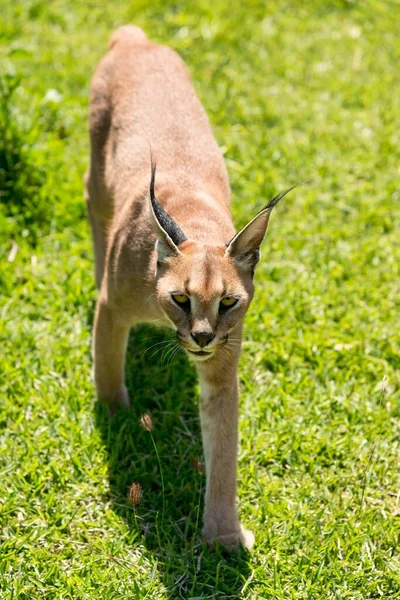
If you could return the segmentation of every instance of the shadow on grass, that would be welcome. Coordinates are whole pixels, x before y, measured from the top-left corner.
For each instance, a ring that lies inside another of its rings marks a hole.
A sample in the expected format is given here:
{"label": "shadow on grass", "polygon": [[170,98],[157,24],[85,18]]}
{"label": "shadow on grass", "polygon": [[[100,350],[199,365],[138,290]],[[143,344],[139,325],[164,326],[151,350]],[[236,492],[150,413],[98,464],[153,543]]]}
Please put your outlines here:
{"label": "shadow on grass", "polygon": [[[198,396],[195,370],[182,353],[168,366],[167,349],[163,363],[164,342],[172,338],[171,333],[148,326],[141,326],[131,332],[127,356],[127,379],[131,400],[131,409],[111,417],[106,407],[96,404],[96,422],[108,453],[110,492],[115,512],[126,520],[131,532],[129,543],[142,543],[156,558],[159,573],[169,598],[239,598],[250,573],[248,555],[243,550],[237,555],[230,555],[221,550],[212,553],[200,540],[205,476],[193,467],[197,460],[201,460],[202,452],[198,411]],[[142,498],[135,508],[129,500],[129,490],[132,482],[139,483],[142,489]],[[150,413],[154,426],[153,432],[144,431],[140,424],[140,415]]]}

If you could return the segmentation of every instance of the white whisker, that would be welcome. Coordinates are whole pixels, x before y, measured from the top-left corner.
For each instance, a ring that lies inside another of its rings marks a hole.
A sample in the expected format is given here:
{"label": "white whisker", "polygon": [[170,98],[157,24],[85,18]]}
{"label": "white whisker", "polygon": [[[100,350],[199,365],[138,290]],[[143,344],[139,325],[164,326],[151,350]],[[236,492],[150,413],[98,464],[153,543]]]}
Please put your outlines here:
{"label": "white whisker", "polygon": [[181,350],[183,350],[181,346],[178,345],[174,350],[171,355],[167,364],[168,368],[170,367],[172,363],[176,358],[179,354]]}
{"label": "white whisker", "polygon": [[[166,350],[166,346],[162,347],[160,347],[156,349],[154,353],[149,357],[149,359],[153,358],[157,353],[162,351]],[[173,344],[174,342],[175,341],[170,341],[169,344]]]}
{"label": "white whisker", "polygon": [[164,364],[166,361],[168,357],[175,349],[175,344],[173,344],[172,347],[170,347],[164,348],[164,349],[161,361]]}
{"label": "white whisker", "polygon": [[237,354],[239,354],[241,349],[240,346],[236,345],[230,345],[229,343],[225,345],[225,348],[230,350],[236,353]]}
{"label": "white whisker", "polygon": [[141,358],[150,350],[156,346],[164,344],[168,344],[176,340],[164,340],[159,342],[158,342],[152,345],[148,348],[145,351],[142,355]]}

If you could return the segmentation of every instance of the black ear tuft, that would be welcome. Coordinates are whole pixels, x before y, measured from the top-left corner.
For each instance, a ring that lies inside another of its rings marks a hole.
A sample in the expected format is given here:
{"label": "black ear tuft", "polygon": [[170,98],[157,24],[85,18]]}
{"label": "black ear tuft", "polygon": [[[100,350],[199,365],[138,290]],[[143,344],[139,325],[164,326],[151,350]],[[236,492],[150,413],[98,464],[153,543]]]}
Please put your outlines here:
{"label": "black ear tuft", "polygon": [[308,182],[309,181],[305,180],[297,183],[292,186],[276,195],[263,210],[267,209],[271,210],[277,205],[279,201],[291,191],[297,187],[304,184]]}
{"label": "black ear tuft", "polygon": [[152,160],[151,165],[150,195],[150,197],[154,214],[160,226],[170,238],[175,245],[178,246],[188,239],[186,237],[180,228],[168,214],[157,200],[155,196],[155,183],[156,165]]}

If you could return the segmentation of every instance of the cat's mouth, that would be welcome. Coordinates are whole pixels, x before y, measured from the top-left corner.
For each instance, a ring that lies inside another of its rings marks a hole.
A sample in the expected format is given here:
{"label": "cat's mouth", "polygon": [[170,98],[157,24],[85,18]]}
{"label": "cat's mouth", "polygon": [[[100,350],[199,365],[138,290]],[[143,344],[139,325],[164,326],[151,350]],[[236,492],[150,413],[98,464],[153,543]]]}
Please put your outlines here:
{"label": "cat's mouth", "polygon": [[221,343],[214,346],[208,350],[194,350],[187,347],[184,337],[177,331],[177,338],[180,344],[186,351],[190,355],[198,359],[203,361],[209,359],[214,356],[216,350],[227,343],[228,336],[222,339]]}
{"label": "cat's mouth", "polygon": [[215,349],[209,350],[210,351],[200,350],[194,350],[187,347],[184,337],[178,331],[177,334],[177,338],[181,346],[185,349],[188,354],[201,360],[206,360],[210,358],[214,355]]}
{"label": "cat's mouth", "polygon": [[191,354],[202,357],[208,356],[209,358],[213,353],[214,352],[199,351],[195,351],[186,349],[191,353]]}

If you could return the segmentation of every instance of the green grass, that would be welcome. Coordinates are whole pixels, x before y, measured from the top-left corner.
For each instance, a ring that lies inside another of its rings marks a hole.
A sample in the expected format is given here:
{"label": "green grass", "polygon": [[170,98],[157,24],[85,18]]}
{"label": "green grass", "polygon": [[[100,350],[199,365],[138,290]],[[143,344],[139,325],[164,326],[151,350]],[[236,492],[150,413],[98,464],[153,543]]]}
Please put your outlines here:
{"label": "green grass", "polygon": [[[399,277],[400,41],[400,7],[397,1],[366,0],[240,2],[95,2],[3,0],[0,23],[1,104],[0,115],[0,404],[0,515],[1,523],[0,592],[1,599],[229,599],[400,599],[400,404]],[[185,59],[225,154],[233,189],[233,215],[239,228],[277,192],[302,179],[312,178],[313,184],[296,189],[275,211],[256,276],[256,296],[248,315],[240,370],[241,396],[239,483],[241,517],[256,534],[255,551],[234,556],[211,552],[199,543],[204,477],[191,466],[201,454],[197,408],[198,387],[192,366],[182,357],[169,366],[146,348],[169,335],[146,327],[131,333],[127,380],[134,402],[131,412],[112,418],[96,405],[91,377],[90,339],[95,299],[92,250],[83,199],[82,178],[88,158],[87,107],[89,79],[114,27],[128,21],[144,27],[148,35],[177,49]],[[150,435],[139,427],[141,413],[151,413],[165,487]],[[131,482],[141,483],[144,497],[136,508],[128,501]],[[380,391],[384,375],[389,379],[386,390]]]}

